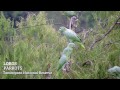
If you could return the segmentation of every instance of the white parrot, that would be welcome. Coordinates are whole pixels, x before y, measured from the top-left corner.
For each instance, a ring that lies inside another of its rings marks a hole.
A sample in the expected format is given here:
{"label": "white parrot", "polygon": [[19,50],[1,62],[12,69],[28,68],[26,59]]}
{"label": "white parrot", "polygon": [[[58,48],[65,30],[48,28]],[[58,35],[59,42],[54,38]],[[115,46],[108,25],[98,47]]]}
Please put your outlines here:
{"label": "white parrot", "polygon": [[63,26],[59,28],[59,31],[66,36],[66,37],[69,41],[71,43],[78,42],[81,46],[82,47],[85,49],[85,47],[82,42],[80,38],[78,36],[73,30],[69,29],[67,29],[67,28]]}

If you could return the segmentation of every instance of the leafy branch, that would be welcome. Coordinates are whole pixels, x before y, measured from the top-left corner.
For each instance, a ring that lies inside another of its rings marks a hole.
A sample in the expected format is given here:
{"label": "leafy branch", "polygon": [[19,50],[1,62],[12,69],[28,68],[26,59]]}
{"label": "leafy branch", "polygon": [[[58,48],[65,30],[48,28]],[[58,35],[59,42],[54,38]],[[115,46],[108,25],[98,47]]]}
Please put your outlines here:
{"label": "leafy branch", "polygon": [[94,41],[91,45],[89,49],[91,49],[89,50],[93,49],[94,45],[106,37],[113,29],[116,25],[117,24],[118,24],[119,19],[120,21],[120,15],[118,18],[110,28],[102,37]]}

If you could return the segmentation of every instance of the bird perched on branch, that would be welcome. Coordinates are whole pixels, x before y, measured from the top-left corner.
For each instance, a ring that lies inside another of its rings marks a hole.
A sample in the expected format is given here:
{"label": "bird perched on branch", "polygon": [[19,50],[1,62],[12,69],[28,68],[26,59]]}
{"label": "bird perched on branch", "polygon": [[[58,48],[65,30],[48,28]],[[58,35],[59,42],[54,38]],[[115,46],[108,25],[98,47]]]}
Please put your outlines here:
{"label": "bird perched on branch", "polygon": [[69,59],[71,54],[73,50],[73,47],[75,47],[75,44],[73,43],[69,43],[67,47],[63,50],[61,57],[59,61],[58,72],[68,60]]}
{"label": "bird perched on branch", "polygon": [[59,28],[59,31],[66,36],[66,38],[70,41],[68,42],[73,43],[78,42],[81,46],[81,47],[85,49],[85,47],[82,42],[80,38],[78,36],[73,30],[69,29],[67,29],[67,28],[63,26]]}

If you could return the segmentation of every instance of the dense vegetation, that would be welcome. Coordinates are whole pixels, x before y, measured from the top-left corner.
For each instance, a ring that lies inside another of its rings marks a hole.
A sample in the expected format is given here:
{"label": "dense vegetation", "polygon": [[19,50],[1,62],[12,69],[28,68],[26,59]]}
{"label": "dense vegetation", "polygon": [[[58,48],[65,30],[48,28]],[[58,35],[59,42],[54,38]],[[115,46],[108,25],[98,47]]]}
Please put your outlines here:
{"label": "dense vegetation", "polygon": [[[44,72],[48,69],[48,64],[50,64],[50,70],[52,73],[51,77],[52,79],[57,78],[63,79],[68,78],[68,79],[72,78],[75,79],[88,79],[90,78],[97,79],[112,78],[116,78],[112,76],[107,72],[108,68],[115,66],[115,65],[120,66],[120,23],[119,25],[120,20],[116,23],[115,24],[116,20],[120,17],[120,12],[118,11],[86,11],[82,12],[80,16],[78,17],[79,19],[79,29],[81,24],[85,31],[78,33],[77,33],[81,38],[84,43],[86,48],[85,50],[79,47],[75,48],[71,57],[72,64],[70,72],[69,72],[65,74],[61,72],[61,75],[58,77],[56,76],[58,63],[62,51],[67,45],[67,41],[65,37],[60,34],[53,26],[52,24],[48,24],[47,21],[48,21],[46,12],[41,11],[41,12],[36,15],[32,14],[29,14],[25,21],[24,18],[21,18],[21,22],[18,22],[18,28],[14,28],[13,25],[14,22],[9,19],[6,19],[2,11],[0,13],[0,68],[0,73],[4,72],[3,71],[3,63],[7,61],[16,62],[23,67],[23,71],[34,72],[39,71]],[[7,79],[14,78],[22,78],[31,79],[33,78],[40,79],[47,78],[45,77],[47,76],[38,74],[34,75],[35,74],[27,75],[16,75],[0,74],[0,78],[4,79],[7,78]],[[110,33],[108,34],[104,37],[104,35],[111,29]],[[97,40],[99,41],[95,43],[91,49],[92,44]],[[83,22],[87,23],[83,25],[82,21]],[[115,25],[112,29],[110,28],[114,25]],[[100,41],[98,39],[102,38]],[[87,62],[91,62],[89,63],[87,65]]]}

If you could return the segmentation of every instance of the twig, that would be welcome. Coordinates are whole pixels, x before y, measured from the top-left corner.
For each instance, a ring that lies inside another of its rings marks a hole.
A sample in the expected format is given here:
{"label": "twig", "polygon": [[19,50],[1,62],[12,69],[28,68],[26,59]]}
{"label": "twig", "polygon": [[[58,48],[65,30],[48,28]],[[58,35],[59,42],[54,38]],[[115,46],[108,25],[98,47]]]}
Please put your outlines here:
{"label": "twig", "polygon": [[120,22],[115,23],[118,24],[120,24]]}
{"label": "twig", "polygon": [[107,45],[113,44],[120,41],[120,40],[116,40],[118,41],[111,42],[107,44],[106,43],[104,47],[109,46]]}
{"label": "twig", "polygon": [[98,42],[105,38],[113,29],[119,20],[120,18],[120,16],[110,28],[108,31],[108,32],[105,33],[101,38],[94,41],[90,47],[90,50],[93,49],[94,45]]}

